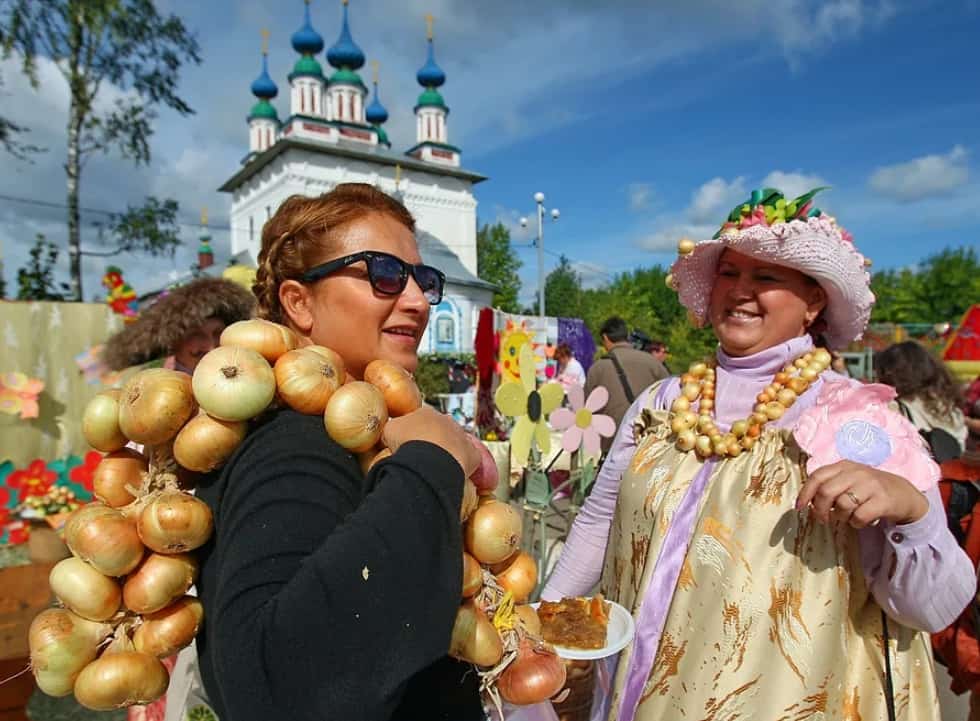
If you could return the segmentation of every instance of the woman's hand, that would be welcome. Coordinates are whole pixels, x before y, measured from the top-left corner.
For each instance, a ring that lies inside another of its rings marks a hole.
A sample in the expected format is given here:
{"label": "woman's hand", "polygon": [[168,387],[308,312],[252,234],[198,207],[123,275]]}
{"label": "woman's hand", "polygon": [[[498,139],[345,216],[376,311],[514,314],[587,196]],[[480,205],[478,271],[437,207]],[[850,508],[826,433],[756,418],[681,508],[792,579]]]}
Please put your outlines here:
{"label": "woman's hand", "polygon": [[845,460],[822,467],[810,474],[797,500],[797,509],[803,509],[809,505],[813,514],[820,523],[828,523],[834,520],[844,521],[856,529],[876,524],[881,518],[896,524],[905,524],[920,520],[928,511],[929,505],[925,495],[900,476],[865,465]]}
{"label": "woman's hand", "polygon": [[394,454],[401,445],[415,440],[433,443],[451,454],[463,469],[465,479],[469,478],[480,468],[481,458],[478,450],[468,439],[468,434],[450,417],[435,410],[430,406],[424,404],[421,408],[411,413],[389,420],[383,431],[382,441]]}

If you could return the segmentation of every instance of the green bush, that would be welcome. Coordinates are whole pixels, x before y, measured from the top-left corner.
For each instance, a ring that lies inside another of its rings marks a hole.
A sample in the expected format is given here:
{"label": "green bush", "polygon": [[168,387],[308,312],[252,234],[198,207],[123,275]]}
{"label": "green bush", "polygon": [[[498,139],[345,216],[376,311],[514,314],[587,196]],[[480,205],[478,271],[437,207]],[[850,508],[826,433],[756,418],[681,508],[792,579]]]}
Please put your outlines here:
{"label": "green bush", "polygon": [[434,399],[437,394],[449,392],[449,385],[448,370],[452,361],[460,361],[468,365],[475,365],[475,356],[471,354],[424,354],[419,356],[419,363],[414,375],[416,381],[425,399]]}

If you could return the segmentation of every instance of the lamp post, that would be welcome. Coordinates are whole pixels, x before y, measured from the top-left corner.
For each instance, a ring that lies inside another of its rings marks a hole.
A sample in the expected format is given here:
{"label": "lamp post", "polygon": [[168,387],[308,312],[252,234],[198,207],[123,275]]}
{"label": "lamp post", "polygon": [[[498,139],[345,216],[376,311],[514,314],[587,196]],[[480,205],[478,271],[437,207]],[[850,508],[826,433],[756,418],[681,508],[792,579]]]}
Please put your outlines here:
{"label": "lamp post", "polygon": [[[546,210],[544,206],[545,195],[541,192],[536,192],[533,197],[536,203],[537,223],[537,232],[536,241],[538,264],[538,274],[539,316],[545,317],[545,286],[543,250],[543,221]],[[559,209],[554,208],[549,211],[553,221],[557,221],[560,216]],[[527,226],[528,221],[526,217],[520,217],[520,223],[522,228]]]}

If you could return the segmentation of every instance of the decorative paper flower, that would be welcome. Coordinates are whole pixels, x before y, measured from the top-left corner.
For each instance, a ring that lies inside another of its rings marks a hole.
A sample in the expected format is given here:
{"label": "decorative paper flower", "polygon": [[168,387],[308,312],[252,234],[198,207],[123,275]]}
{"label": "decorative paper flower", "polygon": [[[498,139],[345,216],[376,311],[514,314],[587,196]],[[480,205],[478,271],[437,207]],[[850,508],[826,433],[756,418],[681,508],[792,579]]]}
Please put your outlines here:
{"label": "decorative paper flower", "polygon": [[611,437],[616,432],[616,424],[610,416],[596,413],[608,403],[608,392],[605,387],[600,386],[595,388],[584,402],[584,390],[578,386],[572,386],[566,391],[571,408],[559,408],[552,413],[549,420],[554,430],[564,430],[562,437],[562,446],[568,453],[575,453],[582,445],[586,453],[592,455],[600,451],[600,436]]}
{"label": "decorative paper flower", "polygon": [[48,469],[43,459],[36,459],[30,463],[26,469],[16,470],[7,477],[7,487],[19,490],[20,499],[35,495],[44,495],[54,483],[57,477],[57,473]]}
{"label": "decorative paper flower", "polygon": [[939,467],[929,458],[917,429],[905,418],[887,406],[897,395],[891,387],[880,384],[854,385],[847,381],[825,382],[815,405],[802,414],[792,432],[801,448],[808,454],[807,471],[812,472],[821,467],[843,460],[850,460],[899,475],[923,491],[937,483],[940,476]]}
{"label": "decorative paper flower", "polygon": [[0,526],[2,526],[8,522],[10,515],[10,509],[9,504],[10,498],[10,494],[7,488],[0,486]]}
{"label": "decorative paper flower", "polygon": [[559,383],[546,383],[537,390],[533,356],[530,343],[525,343],[519,349],[519,381],[502,382],[495,393],[495,402],[499,410],[505,415],[516,418],[516,424],[511,434],[512,451],[518,462],[525,462],[531,450],[532,441],[536,441],[539,448],[544,454],[550,452],[550,439],[549,430],[544,418],[559,406],[564,396],[564,390]]}
{"label": "decorative paper flower", "polygon": [[94,492],[93,482],[95,471],[102,459],[102,455],[96,451],[89,451],[85,456],[83,462],[70,470],[69,477],[72,482],[79,484],[90,493]]}
{"label": "decorative paper flower", "polygon": [[39,413],[37,397],[44,388],[44,383],[37,379],[29,378],[26,374],[18,372],[0,373],[0,411],[13,415],[19,414],[22,419],[37,418]]}
{"label": "decorative paper flower", "polygon": [[26,522],[20,521],[13,521],[0,528],[0,544],[13,545],[17,545],[27,542],[29,534],[29,526]]}

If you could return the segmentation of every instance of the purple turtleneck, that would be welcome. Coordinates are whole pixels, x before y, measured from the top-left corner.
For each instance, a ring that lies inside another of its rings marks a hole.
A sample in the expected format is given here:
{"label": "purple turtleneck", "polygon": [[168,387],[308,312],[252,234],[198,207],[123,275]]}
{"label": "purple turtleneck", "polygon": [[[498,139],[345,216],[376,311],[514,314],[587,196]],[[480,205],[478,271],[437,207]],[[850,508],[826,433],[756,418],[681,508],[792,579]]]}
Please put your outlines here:
{"label": "purple turtleneck", "polygon": [[[884,523],[859,531],[863,570],[872,593],[888,614],[908,627],[938,632],[954,620],[976,592],[976,580],[971,563],[948,530],[938,489],[932,488],[925,493],[931,507],[924,518],[901,526]],[[624,417],[608,455],[590,495],[576,519],[555,570],[541,595],[545,600],[557,600],[564,596],[583,596],[591,592],[599,580],[620,482],[635,450],[632,428],[633,421],[652,401],[649,387],[638,397]],[[719,348],[717,356],[715,414],[718,427],[726,431],[732,422],[750,415],[758,394],[770,383],[775,374],[813,346],[809,336],[801,336],[747,357],[732,357]],[[802,412],[815,402],[824,378],[820,378],[773,426],[793,427]],[[666,410],[681,391],[676,377],[667,380],[666,392],[659,395],[655,409]],[[935,593],[935,589],[945,589],[945,593]],[[890,576],[884,570],[894,568]]]}

